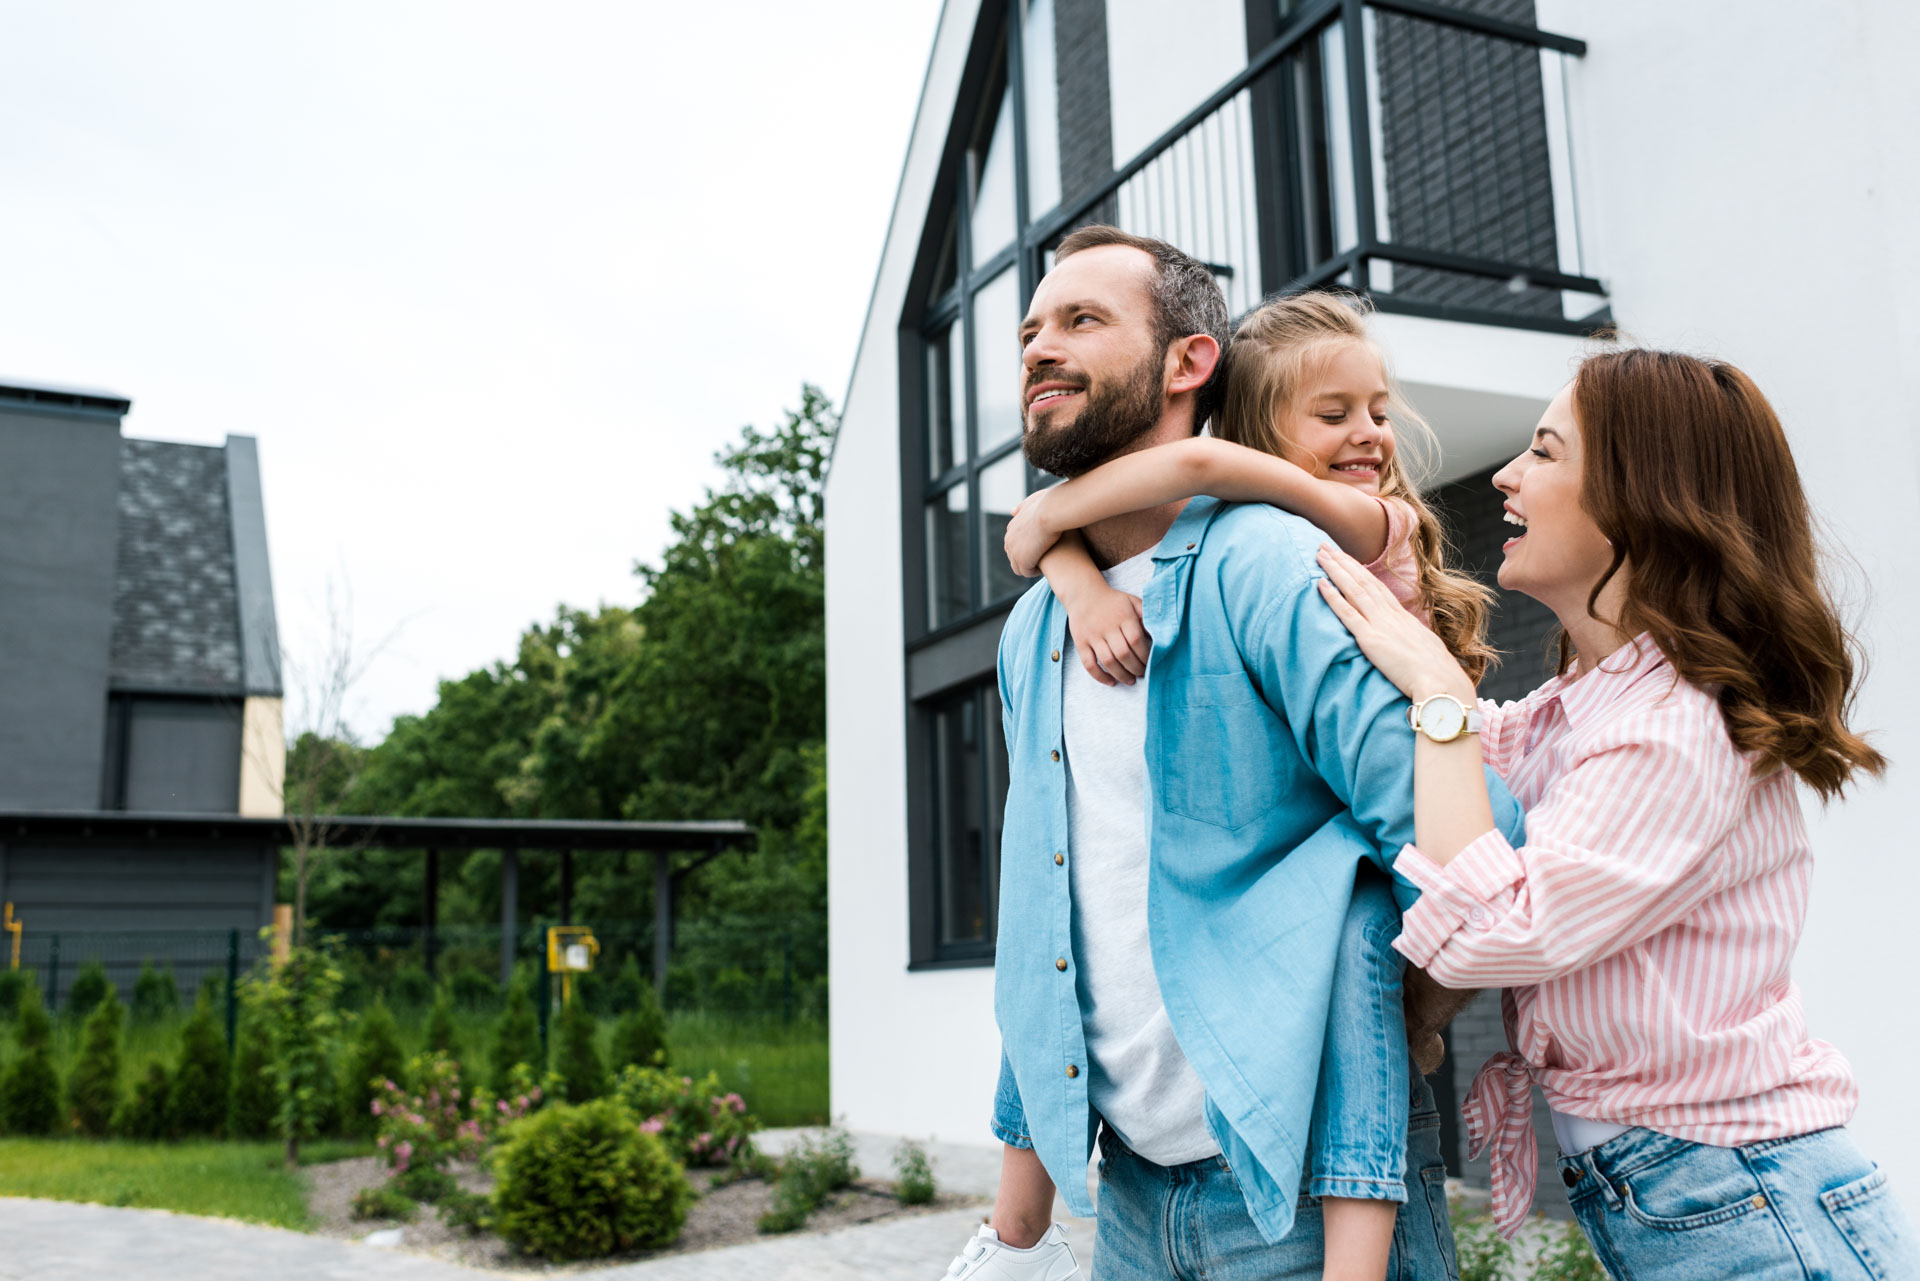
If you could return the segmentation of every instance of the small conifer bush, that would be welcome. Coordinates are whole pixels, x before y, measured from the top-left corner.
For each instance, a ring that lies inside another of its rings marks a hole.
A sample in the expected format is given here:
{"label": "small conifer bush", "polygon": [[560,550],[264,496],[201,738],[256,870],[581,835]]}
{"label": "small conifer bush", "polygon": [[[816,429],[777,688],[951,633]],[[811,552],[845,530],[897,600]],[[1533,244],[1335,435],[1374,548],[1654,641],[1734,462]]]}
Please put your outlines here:
{"label": "small conifer bush", "polygon": [[429,1052],[436,1052],[457,1060],[461,1057],[452,996],[447,986],[443,984],[437,988],[428,1022],[426,1047]]}
{"label": "small conifer bush", "polygon": [[15,1018],[24,992],[34,981],[31,972],[17,969],[0,970],[0,1022],[12,1022]]}
{"label": "small conifer bush", "polygon": [[416,1203],[387,1181],[358,1190],[352,1198],[350,1212],[355,1220],[389,1220],[412,1221],[417,1209]]}
{"label": "small conifer bush", "polygon": [[666,1018],[652,984],[641,980],[637,963],[630,955],[619,976],[618,987],[630,1002],[625,1013],[615,1023],[610,1065],[616,1070],[629,1065],[652,1066],[665,1065],[668,1057]]}
{"label": "small conifer bush", "polygon": [[599,1258],[630,1250],[662,1247],[677,1239],[694,1193],[682,1169],[657,1137],[641,1131],[630,1113],[612,1098],[579,1105],[555,1104],[513,1125],[495,1158],[495,1231],[521,1252],[557,1261]]}
{"label": "small conifer bush", "polygon": [[179,1061],[171,1080],[168,1107],[170,1132],[176,1136],[209,1136],[219,1134],[224,1127],[228,1105],[228,1069],[227,1048],[209,1002],[202,997],[182,1029]]}
{"label": "small conifer bush", "polygon": [[277,1108],[272,1071],[273,1048],[270,1026],[256,1010],[248,1009],[239,1020],[233,1056],[227,1125],[228,1137],[238,1139],[264,1139],[274,1135]]}
{"label": "small conifer bush", "polygon": [[929,1204],[935,1199],[936,1187],[929,1157],[924,1147],[910,1140],[902,1140],[894,1153],[895,1195],[902,1204],[911,1206]]}
{"label": "small conifer bush", "polygon": [[113,989],[101,961],[95,960],[85,964],[67,992],[67,1015],[76,1018],[84,1018],[90,1015],[98,1005]]}
{"label": "small conifer bush", "polygon": [[393,974],[387,988],[387,1000],[395,1008],[410,1012],[428,1007],[433,998],[434,984],[424,968],[416,964],[400,966]]}
{"label": "small conifer bush", "polygon": [[464,1010],[490,1013],[499,1007],[501,996],[500,986],[490,975],[475,969],[464,968],[453,971],[448,980],[448,987],[457,1006]]}
{"label": "small conifer bush", "polygon": [[59,1083],[52,1059],[52,1025],[36,986],[21,991],[14,1033],[17,1050],[0,1075],[0,1129],[11,1135],[45,1135],[55,1133],[61,1126]]}
{"label": "small conifer bush", "polygon": [[155,1062],[149,1064],[146,1076],[136,1083],[133,1093],[126,1098],[114,1120],[114,1132],[124,1137],[152,1141],[167,1138],[171,1129],[168,1108],[171,1086],[168,1073],[162,1064]]}
{"label": "small conifer bush", "polygon": [[349,1135],[363,1136],[373,1134],[377,1120],[371,1110],[382,1080],[403,1080],[407,1060],[400,1047],[397,1024],[383,1001],[376,1000],[358,1019],[346,1054],[339,1085],[339,1116],[342,1127]]}
{"label": "small conifer bush", "polygon": [[111,988],[88,1017],[82,1035],[82,1046],[67,1086],[69,1110],[76,1130],[83,1135],[101,1137],[108,1135],[121,1103],[122,1028],[124,1008]]}
{"label": "small conifer bush", "polygon": [[155,969],[150,962],[144,962],[133,989],[131,1007],[133,1022],[141,1024],[157,1022],[177,1012],[179,1005],[178,987],[170,967],[163,971]]}
{"label": "small conifer bush", "polygon": [[536,1012],[532,994],[532,977],[530,971],[523,969],[516,972],[508,991],[505,1010],[496,1025],[494,1051],[491,1058],[492,1084],[496,1093],[505,1094],[514,1088],[514,1067],[522,1065],[538,1070],[543,1061]]}
{"label": "small conifer bush", "polygon": [[577,996],[562,1009],[554,1030],[552,1068],[563,1078],[565,1098],[568,1102],[583,1103],[607,1094],[608,1084],[605,1066],[597,1048],[597,1022],[582,999]]}

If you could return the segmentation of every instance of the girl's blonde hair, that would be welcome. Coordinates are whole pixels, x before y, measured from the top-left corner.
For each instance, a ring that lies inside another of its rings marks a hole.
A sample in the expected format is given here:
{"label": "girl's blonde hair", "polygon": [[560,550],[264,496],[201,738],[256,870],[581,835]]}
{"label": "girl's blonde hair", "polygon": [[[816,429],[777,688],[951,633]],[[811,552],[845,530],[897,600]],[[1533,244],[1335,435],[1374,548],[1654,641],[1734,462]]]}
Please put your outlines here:
{"label": "girl's blonde hair", "polygon": [[1410,538],[1417,571],[1416,591],[1435,631],[1476,683],[1498,657],[1484,637],[1492,592],[1472,576],[1446,567],[1449,550],[1445,533],[1416,486],[1430,474],[1435,447],[1431,429],[1403,396],[1383,352],[1367,329],[1365,303],[1353,296],[1312,290],[1269,301],[1242,319],[1229,345],[1221,373],[1226,385],[1222,411],[1213,429],[1218,437],[1280,457],[1307,452],[1288,436],[1286,424],[1337,347],[1360,342],[1380,361],[1387,388],[1396,449],[1380,474],[1379,495],[1406,504],[1416,516]]}

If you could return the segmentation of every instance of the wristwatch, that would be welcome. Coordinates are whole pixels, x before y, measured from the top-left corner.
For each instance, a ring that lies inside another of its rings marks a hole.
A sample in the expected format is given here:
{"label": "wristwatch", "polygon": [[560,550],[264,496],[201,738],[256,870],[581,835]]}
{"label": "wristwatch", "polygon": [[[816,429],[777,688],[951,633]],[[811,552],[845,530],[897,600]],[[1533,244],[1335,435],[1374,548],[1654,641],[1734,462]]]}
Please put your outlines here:
{"label": "wristwatch", "polygon": [[1440,694],[1410,705],[1407,710],[1407,719],[1410,729],[1423,734],[1435,743],[1448,743],[1467,733],[1478,734],[1482,727],[1482,717],[1477,708],[1469,708],[1453,695]]}

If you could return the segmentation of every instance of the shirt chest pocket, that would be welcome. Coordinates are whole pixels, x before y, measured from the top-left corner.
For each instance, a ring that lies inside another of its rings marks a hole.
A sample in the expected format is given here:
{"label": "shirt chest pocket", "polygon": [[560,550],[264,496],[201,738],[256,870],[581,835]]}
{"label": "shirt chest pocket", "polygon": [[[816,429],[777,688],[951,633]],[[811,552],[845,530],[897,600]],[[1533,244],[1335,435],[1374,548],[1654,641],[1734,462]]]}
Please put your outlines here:
{"label": "shirt chest pocket", "polygon": [[1243,672],[1189,676],[1165,707],[1151,749],[1160,804],[1169,812],[1212,825],[1236,829],[1263,816],[1279,802],[1282,790],[1281,760],[1292,748],[1281,722],[1263,702]]}

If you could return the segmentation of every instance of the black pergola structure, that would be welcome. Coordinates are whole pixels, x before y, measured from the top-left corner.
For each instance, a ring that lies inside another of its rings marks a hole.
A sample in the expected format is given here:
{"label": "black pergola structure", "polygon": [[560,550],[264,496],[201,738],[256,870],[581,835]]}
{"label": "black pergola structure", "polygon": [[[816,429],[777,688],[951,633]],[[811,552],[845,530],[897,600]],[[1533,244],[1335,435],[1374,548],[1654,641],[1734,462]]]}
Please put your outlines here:
{"label": "black pergola structure", "polygon": [[[653,971],[656,985],[664,985],[672,933],[674,888],[686,875],[726,851],[751,845],[753,829],[739,820],[656,822],[399,817],[395,816],[251,817],[228,814],[143,813],[119,811],[53,811],[49,812],[0,812],[0,890],[9,891],[9,851],[107,851],[117,855],[184,850],[264,851],[296,845],[298,836],[336,851],[372,848],[417,849],[424,854],[423,889],[427,965],[434,965],[440,853],[493,848],[501,851],[501,982],[510,980],[518,922],[519,856],[522,851],[558,852],[560,923],[572,923],[573,855],[591,852],[652,852],[654,893]],[[63,896],[85,901],[86,885],[75,885]]]}

